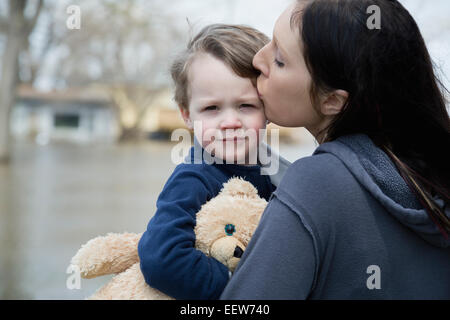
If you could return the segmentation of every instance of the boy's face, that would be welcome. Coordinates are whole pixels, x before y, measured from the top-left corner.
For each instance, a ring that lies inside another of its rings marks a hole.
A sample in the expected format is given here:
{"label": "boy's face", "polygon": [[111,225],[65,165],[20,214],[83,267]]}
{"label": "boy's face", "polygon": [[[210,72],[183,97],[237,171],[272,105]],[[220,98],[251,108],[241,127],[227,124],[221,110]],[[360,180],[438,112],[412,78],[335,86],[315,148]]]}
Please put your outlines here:
{"label": "boy's face", "polygon": [[190,90],[189,110],[180,110],[187,125],[194,130],[194,134],[205,150],[218,158],[223,159],[225,163],[248,163],[245,158],[256,159],[255,154],[259,142],[258,135],[260,129],[265,129],[266,121],[263,105],[258,96],[257,90],[252,84],[250,79],[240,77],[221,61],[211,55],[202,53],[196,56],[191,64],[188,77]]}

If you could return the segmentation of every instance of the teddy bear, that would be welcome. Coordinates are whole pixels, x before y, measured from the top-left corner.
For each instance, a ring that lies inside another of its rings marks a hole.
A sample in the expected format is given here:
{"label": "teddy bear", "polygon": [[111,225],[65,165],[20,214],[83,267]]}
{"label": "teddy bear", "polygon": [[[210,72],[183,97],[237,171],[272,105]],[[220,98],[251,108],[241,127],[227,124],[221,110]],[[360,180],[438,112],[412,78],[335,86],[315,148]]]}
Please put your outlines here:
{"label": "teddy bear", "polygon": [[[203,205],[196,216],[196,225],[194,230],[196,237],[195,248],[216,259],[227,267],[232,273],[235,269],[257,226],[267,203],[263,198],[259,197],[257,190],[251,183],[238,177],[233,177],[225,183],[219,194]],[[87,299],[93,300],[108,300],[112,299],[129,300],[172,300],[173,298],[147,285],[141,272],[140,267],[137,246],[142,233],[110,233],[105,236],[96,237],[83,245],[72,259],[71,264],[78,267],[82,278],[88,279],[109,274],[116,274],[112,279]]]}

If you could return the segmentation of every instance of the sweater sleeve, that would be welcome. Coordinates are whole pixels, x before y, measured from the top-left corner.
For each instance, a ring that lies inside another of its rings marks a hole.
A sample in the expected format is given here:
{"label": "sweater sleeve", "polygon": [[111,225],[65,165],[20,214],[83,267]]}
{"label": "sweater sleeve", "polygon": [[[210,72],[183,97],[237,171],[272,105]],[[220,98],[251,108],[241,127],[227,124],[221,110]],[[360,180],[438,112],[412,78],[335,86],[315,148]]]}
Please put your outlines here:
{"label": "sweater sleeve", "polygon": [[314,281],[316,262],[312,238],[300,219],[298,215],[276,197],[273,196],[262,216],[261,221],[246,250],[234,274],[222,294],[221,299],[230,300],[268,300],[285,299],[289,300],[306,299],[312,290]]}
{"label": "sweater sleeve", "polygon": [[208,186],[208,181],[199,173],[188,171],[180,171],[173,174],[167,182],[157,201],[157,211],[151,220],[138,245],[141,270],[146,281],[149,285],[163,292],[176,299],[218,299],[229,278],[228,269],[222,264],[213,258],[207,256],[195,248],[195,236],[194,229],[196,221],[196,214],[204,203],[214,196]]}

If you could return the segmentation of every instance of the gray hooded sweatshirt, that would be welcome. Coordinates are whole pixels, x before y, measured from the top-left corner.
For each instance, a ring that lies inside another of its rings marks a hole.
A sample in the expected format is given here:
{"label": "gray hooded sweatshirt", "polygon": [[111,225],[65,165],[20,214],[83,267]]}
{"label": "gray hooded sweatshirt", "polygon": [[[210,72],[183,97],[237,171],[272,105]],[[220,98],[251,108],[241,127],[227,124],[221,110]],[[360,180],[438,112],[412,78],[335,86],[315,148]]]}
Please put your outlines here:
{"label": "gray hooded sweatshirt", "polygon": [[[450,299],[450,240],[441,234],[410,190],[387,155],[373,144],[366,135],[349,135],[321,145],[311,157],[299,159],[290,166],[264,212],[260,223],[233,276],[222,294],[221,299]],[[450,207],[436,197],[436,202],[450,218]]]}

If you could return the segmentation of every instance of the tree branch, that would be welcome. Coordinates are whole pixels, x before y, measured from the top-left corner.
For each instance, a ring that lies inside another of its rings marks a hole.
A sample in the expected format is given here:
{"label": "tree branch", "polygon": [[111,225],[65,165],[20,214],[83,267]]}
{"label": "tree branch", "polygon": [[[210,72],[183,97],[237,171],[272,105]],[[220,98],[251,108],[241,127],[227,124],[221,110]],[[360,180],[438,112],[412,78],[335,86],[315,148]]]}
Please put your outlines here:
{"label": "tree branch", "polygon": [[29,35],[33,29],[36,23],[38,18],[43,4],[43,0],[39,0],[36,10],[33,16],[34,17],[32,17],[26,21],[26,34]]}

